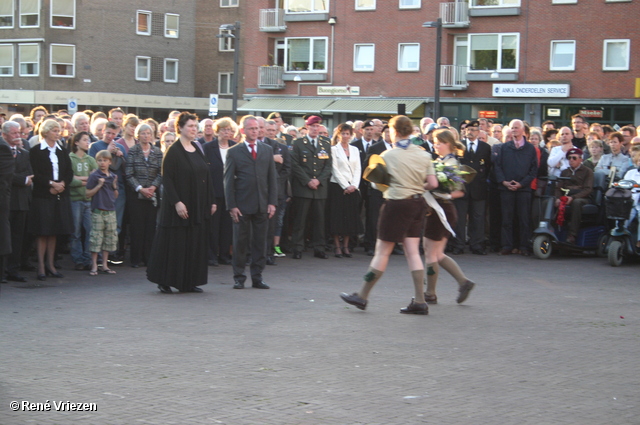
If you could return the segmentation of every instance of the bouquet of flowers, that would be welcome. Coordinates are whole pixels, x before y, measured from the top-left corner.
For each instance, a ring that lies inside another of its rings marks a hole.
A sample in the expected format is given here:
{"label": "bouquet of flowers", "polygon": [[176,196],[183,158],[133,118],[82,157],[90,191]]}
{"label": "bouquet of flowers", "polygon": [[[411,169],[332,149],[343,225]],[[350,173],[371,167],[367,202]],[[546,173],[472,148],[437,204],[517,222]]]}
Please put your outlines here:
{"label": "bouquet of flowers", "polygon": [[473,178],[475,173],[468,172],[468,167],[464,166],[460,167],[456,166],[446,165],[442,162],[438,161],[434,161],[434,167],[436,172],[436,176],[439,183],[437,190],[441,192],[450,193],[455,190],[456,186],[461,183],[470,182]]}

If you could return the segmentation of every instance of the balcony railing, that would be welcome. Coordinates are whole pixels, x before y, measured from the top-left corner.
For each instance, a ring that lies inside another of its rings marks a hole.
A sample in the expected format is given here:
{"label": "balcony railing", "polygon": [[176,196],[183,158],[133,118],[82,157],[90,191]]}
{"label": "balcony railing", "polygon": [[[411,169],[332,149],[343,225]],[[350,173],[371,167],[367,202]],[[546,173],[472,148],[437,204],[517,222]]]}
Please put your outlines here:
{"label": "balcony railing", "polygon": [[440,16],[442,20],[442,25],[445,27],[469,27],[469,7],[468,3],[461,1],[454,1],[456,2],[440,3]]}
{"label": "balcony railing", "polygon": [[282,32],[286,31],[286,26],[284,20],[284,16],[285,14],[283,9],[260,9],[260,16],[259,25],[260,31],[267,32]]}
{"label": "balcony railing", "polygon": [[467,66],[449,65],[441,65],[441,72],[440,85],[442,89],[457,90],[465,90],[468,86],[467,79],[466,77],[468,68]]}
{"label": "balcony railing", "polygon": [[283,79],[284,68],[280,66],[259,66],[258,86],[259,88],[268,89],[272,89],[276,90],[285,88],[285,83]]}

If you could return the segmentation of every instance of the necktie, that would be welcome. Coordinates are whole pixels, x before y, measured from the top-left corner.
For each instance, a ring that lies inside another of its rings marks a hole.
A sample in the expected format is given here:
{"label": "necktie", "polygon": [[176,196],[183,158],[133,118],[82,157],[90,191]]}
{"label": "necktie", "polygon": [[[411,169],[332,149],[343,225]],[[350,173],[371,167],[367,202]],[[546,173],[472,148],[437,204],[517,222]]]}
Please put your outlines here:
{"label": "necktie", "polygon": [[257,157],[257,153],[255,147],[255,143],[251,144],[249,144],[249,146],[251,150],[251,154],[253,159],[255,160]]}
{"label": "necktie", "polygon": [[12,151],[13,157],[16,158],[17,156],[17,150],[14,146],[12,149]]}
{"label": "necktie", "polygon": [[475,142],[470,142],[470,151],[473,153],[475,153]]}
{"label": "necktie", "polygon": [[311,139],[311,144],[315,147],[313,148],[317,148],[316,142],[315,139]]}

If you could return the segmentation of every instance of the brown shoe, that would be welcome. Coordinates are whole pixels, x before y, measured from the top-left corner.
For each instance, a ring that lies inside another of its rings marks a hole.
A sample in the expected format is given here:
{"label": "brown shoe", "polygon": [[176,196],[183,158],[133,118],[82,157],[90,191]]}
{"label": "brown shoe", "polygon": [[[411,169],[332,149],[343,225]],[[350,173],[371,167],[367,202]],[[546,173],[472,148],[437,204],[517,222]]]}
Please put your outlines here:
{"label": "brown shoe", "polygon": [[340,296],[346,303],[356,306],[357,308],[361,310],[365,310],[367,305],[367,300],[361,298],[358,294],[354,292],[353,294],[341,293]]}
{"label": "brown shoe", "polygon": [[435,295],[428,295],[426,292],[424,295],[427,304],[437,304],[437,296]]}
{"label": "brown shoe", "polygon": [[456,301],[457,301],[458,304],[462,303],[468,298],[470,291],[474,288],[475,284],[474,282],[467,280],[464,284],[460,286],[459,291],[459,295]]}
{"label": "brown shoe", "polygon": [[417,303],[416,304],[414,299],[412,298],[411,302],[407,307],[400,309],[400,313],[407,314],[429,315],[428,314],[428,307],[427,303],[421,304]]}

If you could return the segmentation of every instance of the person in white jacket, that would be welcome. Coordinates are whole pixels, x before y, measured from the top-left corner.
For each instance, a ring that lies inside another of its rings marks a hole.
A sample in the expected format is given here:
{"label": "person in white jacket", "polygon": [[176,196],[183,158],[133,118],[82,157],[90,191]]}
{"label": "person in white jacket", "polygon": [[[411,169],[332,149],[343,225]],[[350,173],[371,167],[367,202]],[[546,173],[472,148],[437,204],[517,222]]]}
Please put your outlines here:
{"label": "person in white jacket", "polygon": [[[640,150],[632,151],[632,159],[635,166],[627,171],[624,176],[623,180],[632,180],[639,184],[640,184]],[[627,228],[636,217],[640,217],[640,189],[634,187],[632,197],[634,202],[634,206],[631,211],[630,216],[626,224]],[[638,227],[638,232],[636,236],[636,248],[640,248],[640,224]]]}

